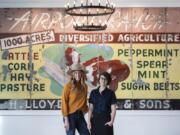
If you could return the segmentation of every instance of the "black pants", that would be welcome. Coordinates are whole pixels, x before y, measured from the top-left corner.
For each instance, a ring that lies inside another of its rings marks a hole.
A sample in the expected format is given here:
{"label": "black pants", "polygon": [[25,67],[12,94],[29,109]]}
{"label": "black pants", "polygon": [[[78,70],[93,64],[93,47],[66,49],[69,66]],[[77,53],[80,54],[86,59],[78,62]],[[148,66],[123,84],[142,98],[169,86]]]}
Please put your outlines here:
{"label": "black pants", "polygon": [[93,114],[93,116],[91,120],[91,135],[113,135],[113,128],[114,127],[110,126],[104,124],[108,122],[112,119],[111,118],[110,114]]}

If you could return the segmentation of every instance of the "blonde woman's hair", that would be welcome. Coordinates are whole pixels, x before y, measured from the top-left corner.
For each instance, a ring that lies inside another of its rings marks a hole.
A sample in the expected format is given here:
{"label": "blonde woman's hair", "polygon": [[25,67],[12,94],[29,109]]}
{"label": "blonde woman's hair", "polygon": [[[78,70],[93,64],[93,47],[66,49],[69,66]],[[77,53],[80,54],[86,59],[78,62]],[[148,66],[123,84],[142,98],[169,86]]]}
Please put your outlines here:
{"label": "blonde woman's hair", "polygon": [[74,75],[74,71],[71,75],[71,77],[69,82],[73,85],[72,86],[71,90],[76,90],[77,91],[82,90],[86,88],[86,82],[85,84],[86,76],[85,74],[82,70],[81,72],[80,85],[81,86],[79,90],[77,87],[77,80],[76,82]]}

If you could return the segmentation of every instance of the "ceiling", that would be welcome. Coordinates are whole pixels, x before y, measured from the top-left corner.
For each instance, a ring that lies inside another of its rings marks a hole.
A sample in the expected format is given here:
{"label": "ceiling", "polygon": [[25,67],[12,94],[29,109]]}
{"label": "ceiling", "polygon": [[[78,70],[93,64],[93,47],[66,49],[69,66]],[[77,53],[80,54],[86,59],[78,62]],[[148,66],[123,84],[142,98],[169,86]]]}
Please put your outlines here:
{"label": "ceiling", "polygon": [[[0,0],[0,8],[21,7],[64,7],[65,3],[66,2],[70,0]],[[180,7],[180,0],[112,0],[116,5],[118,7]]]}

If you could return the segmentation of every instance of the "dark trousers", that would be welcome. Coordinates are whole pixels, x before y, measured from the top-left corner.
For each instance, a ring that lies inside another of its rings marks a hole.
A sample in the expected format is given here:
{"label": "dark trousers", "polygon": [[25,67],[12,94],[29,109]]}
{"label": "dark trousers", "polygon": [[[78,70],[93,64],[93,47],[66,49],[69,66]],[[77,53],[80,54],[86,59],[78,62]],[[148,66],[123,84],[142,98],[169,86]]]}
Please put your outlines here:
{"label": "dark trousers", "polygon": [[93,114],[93,116],[91,120],[91,135],[113,135],[113,128],[114,127],[110,126],[104,124],[108,122],[112,119],[111,118],[110,114]]}
{"label": "dark trousers", "polygon": [[66,131],[66,134],[69,135],[75,135],[75,131],[77,128],[77,132],[78,131],[80,135],[90,135],[89,131],[87,127],[87,123],[86,122],[82,111],[77,111],[73,113],[69,115],[68,114],[68,118],[70,126],[68,131]]}

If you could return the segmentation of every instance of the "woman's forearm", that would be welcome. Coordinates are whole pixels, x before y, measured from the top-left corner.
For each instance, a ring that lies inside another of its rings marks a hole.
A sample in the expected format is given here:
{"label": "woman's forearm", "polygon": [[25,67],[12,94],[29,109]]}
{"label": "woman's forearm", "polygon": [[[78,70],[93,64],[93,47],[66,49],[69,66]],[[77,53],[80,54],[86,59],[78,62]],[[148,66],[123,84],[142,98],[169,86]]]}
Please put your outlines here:
{"label": "woman's forearm", "polygon": [[116,114],[116,105],[114,104],[115,105],[111,105],[111,122],[114,123],[114,121]]}
{"label": "woman's forearm", "polygon": [[92,121],[91,120],[93,109],[93,105],[91,104],[89,105],[88,118],[88,122]]}

